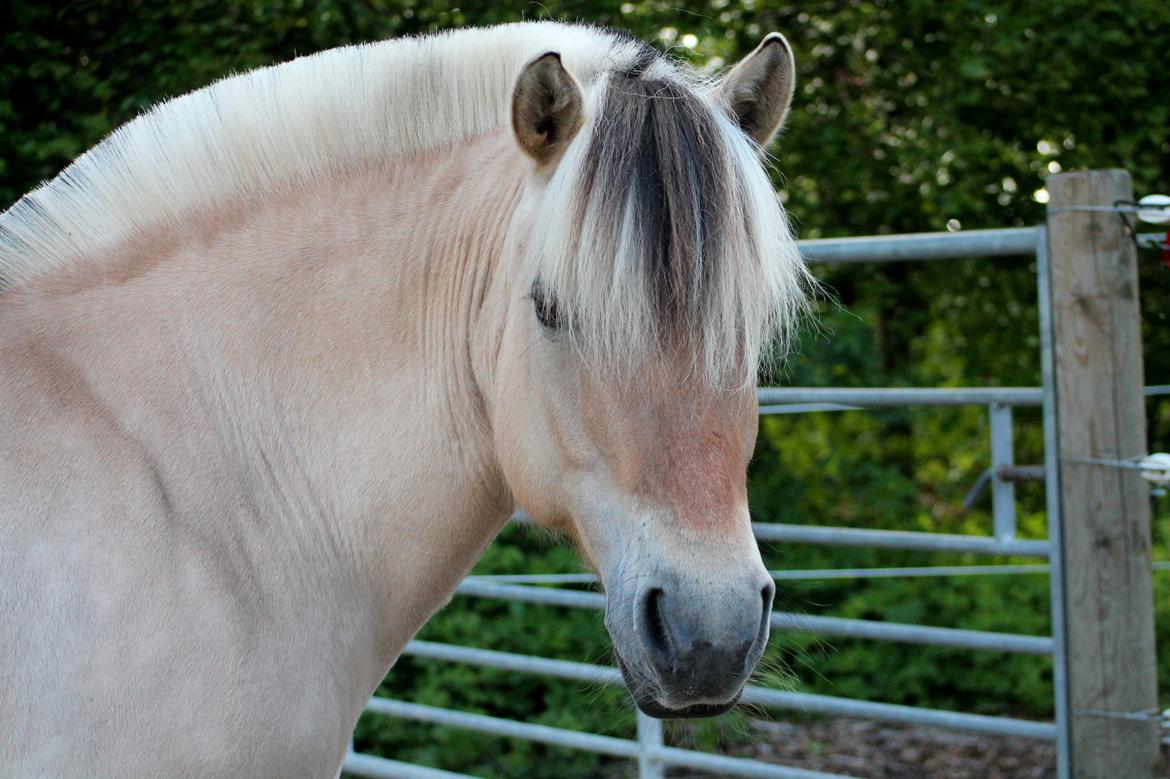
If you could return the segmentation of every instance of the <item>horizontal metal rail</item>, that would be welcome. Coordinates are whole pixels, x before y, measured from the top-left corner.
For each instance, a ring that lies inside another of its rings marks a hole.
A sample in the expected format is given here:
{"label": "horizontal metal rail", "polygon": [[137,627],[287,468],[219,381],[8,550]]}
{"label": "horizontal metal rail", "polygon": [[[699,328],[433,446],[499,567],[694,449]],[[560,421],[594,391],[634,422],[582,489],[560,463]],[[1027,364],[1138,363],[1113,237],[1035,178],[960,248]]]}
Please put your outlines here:
{"label": "horizontal metal rail", "polygon": [[520,585],[504,584],[474,579],[464,579],[456,589],[457,593],[465,596],[504,600],[572,608],[604,610],[606,597],[603,593]]}
{"label": "horizontal metal rail", "polygon": [[[808,693],[775,690],[749,685],[744,689],[743,702],[769,708],[835,715],[868,718],[899,723],[1050,740],[1055,739],[1055,727],[1050,723],[865,701]],[[620,672],[615,668],[571,661],[529,656],[483,649],[416,640],[409,643],[403,653],[412,656],[524,673],[531,673],[597,684],[620,686],[623,682]]]}
{"label": "horizontal metal rail", "polygon": [[[989,536],[932,533],[928,532],[904,531],[756,522],[752,526],[756,538],[761,541],[854,547],[865,547],[943,552],[962,552],[989,555],[1021,556],[1046,558],[1049,554],[1049,542],[1041,540],[1002,540]],[[511,519],[512,524],[533,525],[535,521],[523,511],[517,511]]]}
{"label": "horizontal metal rail", "polygon": [[770,620],[773,628],[844,638],[865,639],[1025,654],[1050,655],[1054,649],[1054,640],[1050,637],[907,624],[824,616],[816,616],[774,612]]}
{"label": "horizontal metal rail", "polygon": [[729,776],[744,777],[748,779],[853,779],[846,775],[765,763],[756,759],[736,758],[666,746],[654,746],[645,750],[646,757],[659,763],[704,771],[717,776]]}
{"label": "horizontal metal rail", "polygon": [[875,567],[778,571],[771,572],[775,580],[819,580],[948,577],[991,575],[1029,575],[1049,573],[1049,566],[1045,564],[1028,564],[1006,565],[948,565],[893,567]]}
{"label": "horizontal metal rail", "polygon": [[522,574],[481,574],[467,576],[469,580],[486,581],[507,584],[595,584],[599,580],[595,574],[581,572],[581,573]]}
{"label": "horizontal metal rail", "polygon": [[798,240],[801,253],[810,264],[842,264],[866,262],[889,262],[948,259],[970,257],[1035,256],[1039,227],[1015,228],[838,238]]}
{"label": "horizontal metal rail", "polygon": [[[947,628],[833,617],[774,612],[770,622],[774,628],[836,637],[881,640],[928,645],[1029,654],[1050,654],[1054,647],[1050,637]],[[599,610],[605,608],[605,596],[600,593],[497,583],[489,581],[466,579],[459,586],[457,592],[464,595],[542,604]]]}
{"label": "horizontal metal rail", "polygon": [[589,684],[599,684],[615,686],[623,684],[621,673],[617,668],[572,661],[518,654],[430,641],[411,640],[403,650],[404,655],[448,662],[454,662],[515,672],[542,675],[579,681]]}
{"label": "horizontal metal rail", "polygon": [[[1042,389],[1033,387],[965,387],[951,388],[939,387],[917,388],[882,387],[852,388],[830,387],[761,387],[756,391],[761,414],[802,413],[821,411],[854,410],[861,408],[919,406],[1001,405],[1014,406],[1040,406],[1042,402]],[[1170,395],[1170,385],[1149,385],[1143,391],[1148,398]]]}
{"label": "horizontal metal rail", "polygon": [[772,708],[795,710],[809,713],[879,720],[904,724],[1028,738],[1047,741],[1055,741],[1056,729],[1053,723],[941,710],[903,705],[855,700],[817,694],[759,689],[744,697],[744,701]]}
{"label": "horizontal metal rail", "polygon": [[1024,556],[1047,558],[1050,550],[1047,540],[1000,540],[990,536],[982,536],[905,531],[868,529],[774,523],[753,523],[753,530],[757,539],[762,541],[855,547],[864,547],[943,552],[963,552],[990,555]]}
{"label": "horizontal metal rail", "polygon": [[763,415],[804,414],[808,413],[861,410],[863,406],[846,405],[830,403],[783,403],[781,404],[767,404],[758,406],[758,414]]}
{"label": "horizontal metal rail", "polygon": [[366,704],[365,710],[372,713],[398,717],[435,724],[459,727],[504,737],[517,738],[558,746],[582,750],[621,758],[636,759],[639,753],[638,744],[630,740],[530,723],[526,723],[479,714],[372,696]]}
{"label": "horizontal metal rail", "polygon": [[343,763],[343,771],[348,774],[375,779],[479,779],[471,775],[451,772],[360,753],[348,752]]}
{"label": "horizontal metal rail", "polygon": [[665,764],[712,771],[724,776],[744,777],[750,779],[850,779],[841,775],[763,763],[755,760],[708,754],[664,746],[645,748],[636,741],[542,725],[382,698],[373,696],[364,707],[368,712],[442,725],[458,727],[503,737],[516,738],[556,746],[583,750],[619,758],[634,759],[644,756]]}
{"label": "horizontal metal rail", "polygon": [[756,391],[760,405],[783,404],[827,404],[850,407],[948,406],[999,404],[1013,406],[1040,406],[1042,401],[1042,389],[1029,387],[905,388],[888,387],[868,388],[811,387],[763,387]]}
{"label": "horizontal metal rail", "polygon": [[[1029,575],[1050,573],[1050,566],[1046,564],[1004,564],[982,565],[971,564],[897,567],[873,567],[830,569],[807,569],[773,570],[768,573],[775,580],[818,580],[946,577],[993,575]],[[569,573],[535,574],[490,574],[472,575],[470,579],[509,584],[536,584],[553,585],[598,583],[597,575],[591,573],[574,572]],[[1170,561],[1155,561],[1152,565],[1154,571],[1170,571]]]}
{"label": "horizontal metal rail", "polygon": [[[948,565],[893,567],[873,567],[830,569],[797,569],[768,571],[772,579],[779,581],[792,581],[815,580],[943,577],[985,575],[1047,574],[1050,568],[1047,564],[998,564],[994,565]],[[580,572],[553,574],[488,574],[474,575],[467,578],[510,584],[534,584],[553,585],[597,583],[598,579],[595,574]],[[1160,563],[1154,563],[1155,571]]]}

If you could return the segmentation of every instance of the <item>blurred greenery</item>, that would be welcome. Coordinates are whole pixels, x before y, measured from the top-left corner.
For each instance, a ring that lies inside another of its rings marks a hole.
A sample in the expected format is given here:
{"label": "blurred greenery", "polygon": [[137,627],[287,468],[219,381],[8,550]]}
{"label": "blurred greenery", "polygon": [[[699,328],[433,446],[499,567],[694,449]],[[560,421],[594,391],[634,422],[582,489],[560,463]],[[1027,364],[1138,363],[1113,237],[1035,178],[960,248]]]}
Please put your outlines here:
{"label": "blurred greenery", "polygon": [[[777,185],[803,237],[1032,225],[1043,219],[1045,175],[1075,168],[1127,168],[1140,195],[1170,185],[1170,106],[1164,91],[1170,8],[1163,0],[936,1],[745,0],[674,3],[601,0],[509,4],[480,0],[452,4],[433,0],[284,0],[279,2],[86,0],[63,3],[9,0],[0,5],[0,209],[147,106],[229,74],[345,43],[521,19],[550,18],[622,27],[706,69],[731,65],[771,30],[781,30],[795,46],[800,82],[789,127],[773,151]],[[1026,260],[972,260],[959,262],[854,266],[817,270],[833,296],[822,301],[819,328],[809,327],[784,371],[768,380],[799,385],[878,386],[1037,385],[1039,373],[1034,267]],[[751,476],[752,507],[760,520],[958,532],[988,532],[988,501],[967,513],[958,504],[989,459],[984,408],[816,414],[765,418]],[[775,637],[769,652],[767,682],[809,691],[1027,717],[1051,717],[1051,663],[1039,658],[860,641],[826,641],[795,633]],[[779,606],[794,611],[1040,634],[1048,629],[1048,583],[1043,575],[782,583]],[[622,691],[405,657],[385,682],[383,694],[621,737],[633,734],[633,710]],[[621,775],[623,766],[591,755],[367,715],[355,733],[358,749],[485,776],[541,779]],[[461,598],[428,623],[421,638],[578,660],[608,662],[608,640],[596,613]],[[1170,383],[1170,273],[1147,253],[1140,262],[1148,383]],[[581,566],[571,549],[524,530],[508,529],[480,563],[479,572],[563,572]],[[773,568],[799,568],[975,562],[974,558],[871,550],[776,546],[764,550]],[[744,713],[701,726],[672,726],[671,741],[710,747],[744,740]],[[1162,701],[1170,697],[1170,574],[1156,574]],[[1017,462],[1041,461],[1038,414],[1022,409],[1017,412]],[[1043,536],[1042,488],[1019,487],[1022,535]],[[1170,449],[1170,401],[1148,406],[1151,451]],[[1169,558],[1170,498],[1155,502],[1155,556]]]}

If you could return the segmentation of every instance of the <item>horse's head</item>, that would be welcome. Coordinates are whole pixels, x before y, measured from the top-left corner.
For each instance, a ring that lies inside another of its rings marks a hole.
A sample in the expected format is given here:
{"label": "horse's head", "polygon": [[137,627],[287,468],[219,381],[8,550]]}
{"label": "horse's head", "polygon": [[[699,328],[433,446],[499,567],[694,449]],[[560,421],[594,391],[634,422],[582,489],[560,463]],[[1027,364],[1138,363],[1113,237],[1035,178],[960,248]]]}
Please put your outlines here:
{"label": "horse's head", "polygon": [[647,49],[639,49],[627,67],[605,71],[583,87],[555,52],[527,65],[515,88],[512,130],[532,169],[510,234],[514,266],[489,402],[498,457],[518,503],[543,525],[571,532],[598,571],[608,596],[606,622],[627,683],[642,711],[661,717],[708,716],[732,707],[766,646],[774,587],[751,534],[745,472],[756,438],[755,376],[759,363],[802,306],[805,271],[759,156],[787,113],[793,90],[793,60],[785,39],[774,34],[718,83],[707,83]]}

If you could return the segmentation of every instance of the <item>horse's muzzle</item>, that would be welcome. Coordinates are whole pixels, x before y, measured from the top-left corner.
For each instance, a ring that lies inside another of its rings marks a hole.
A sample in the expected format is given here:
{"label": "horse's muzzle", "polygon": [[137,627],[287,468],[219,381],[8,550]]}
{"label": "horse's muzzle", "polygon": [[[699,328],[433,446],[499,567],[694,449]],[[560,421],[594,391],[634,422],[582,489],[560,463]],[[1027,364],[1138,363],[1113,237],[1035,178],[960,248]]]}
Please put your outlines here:
{"label": "horse's muzzle", "polygon": [[676,581],[644,585],[635,597],[632,629],[637,641],[622,642],[625,650],[618,650],[619,665],[636,703],[643,712],[657,718],[692,718],[713,716],[725,712],[737,703],[743,687],[762,655],[766,641],[775,586],[770,578],[738,593],[719,592],[717,598],[688,597],[687,588]]}

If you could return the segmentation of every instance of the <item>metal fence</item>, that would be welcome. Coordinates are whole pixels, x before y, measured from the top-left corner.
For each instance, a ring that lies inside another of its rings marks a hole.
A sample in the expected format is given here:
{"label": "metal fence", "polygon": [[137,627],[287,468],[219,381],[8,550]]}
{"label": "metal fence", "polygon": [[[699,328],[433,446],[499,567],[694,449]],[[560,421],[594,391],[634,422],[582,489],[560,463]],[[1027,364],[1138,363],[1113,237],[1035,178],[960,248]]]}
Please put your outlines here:
{"label": "metal fence", "polygon": [[[911,406],[983,406],[987,408],[992,460],[984,480],[992,489],[992,527],[982,536],[766,523],[753,524],[759,541],[1036,557],[1047,564],[993,567],[1004,572],[1048,572],[1054,635],[1036,636],[777,612],[770,618],[773,629],[831,636],[1048,656],[1053,659],[1056,722],[1040,722],[754,687],[747,687],[742,700],[767,708],[844,716],[1056,741],[1059,776],[1068,777],[1069,708],[1063,680],[1067,661],[1060,628],[1066,594],[1060,562],[1059,499],[1053,495],[1057,464],[1048,275],[1047,231],[1043,227],[803,241],[800,248],[810,263],[830,264],[997,257],[1034,259],[1038,279],[1043,387],[893,389],[765,388],[758,390],[761,415]],[[843,779],[838,775],[664,746],[660,722],[639,713],[635,741],[374,697],[366,707],[369,712],[583,750],[637,761],[640,779],[660,779],[666,767],[684,767],[730,777],[767,777],[771,779]],[[622,684],[617,668],[422,641],[412,641],[405,655],[607,685]],[[461,596],[498,599],[571,608],[603,609],[605,597],[599,593],[535,585],[588,583],[593,578],[586,574],[468,577],[457,590]],[[1049,540],[1017,539],[1014,484],[1021,479],[1046,480]],[[1045,464],[1030,470],[1017,467],[1013,456],[1013,407],[1042,407],[1044,423]],[[351,752],[343,768],[353,775],[402,779],[451,779],[462,775]],[[944,573],[942,568],[880,569],[876,575],[902,576]],[[776,578],[827,578],[835,572],[775,572]],[[972,572],[980,566],[958,566],[945,569],[948,574]],[[1147,387],[1147,394],[1170,394],[1170,386]],[[851,576],[875,575],[863,569],[836,573]]]}

